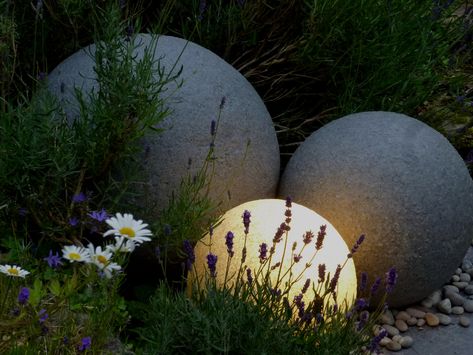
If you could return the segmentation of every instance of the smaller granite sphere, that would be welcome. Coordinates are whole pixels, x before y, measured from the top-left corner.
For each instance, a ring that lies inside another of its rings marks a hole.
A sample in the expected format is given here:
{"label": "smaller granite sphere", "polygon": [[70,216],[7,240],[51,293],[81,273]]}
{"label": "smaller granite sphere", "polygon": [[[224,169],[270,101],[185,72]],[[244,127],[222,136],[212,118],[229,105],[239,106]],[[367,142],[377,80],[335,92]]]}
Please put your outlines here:
{"label": "smaller granite sphere", "polygon": [[330,123],[315,132],[298,148],[288,164],[281,179],[279,196],[290,195],[300,203],[316,211],[329,220],[341,234],[349,246],[353,245],[360,234],[367,235],[364,243],[354,257],[357,270],[368,272],[372,280],[377,275],[382,276],[392,265],[398,270],[398,283],[388,300],[391,306],[397,307],[420,301],[446,282],[461,262],[473,235],[473,182],[462,159],[445,137],[422,122],[401,114],[386,112],[364,112],[346,116]]}
{"label": "smaller granite sphere", "polygon": [[[242,279],[246,282],[248,278],[246,271],[248,267],[251,271],[251,275],[261,283],[265,273],[259,272],[262,260],[267,260],[273,266],[280,262],[282,266],[281,278],[277,288],[284,292],[284,283],[289,281],[290,274],[286,272],[292,264],[292,279],[294,283],[287,295],[290,302],[301,292],[307,279],[315,283],[315,288],[318,289],[319,265],[325,264],[325,276],[333,278],[338,265],[345,264],[340,273],[336,290],[337,304],[341,305],[345,300],[349,306],[354,300],[357,288],[355,267],[352,259],[347,260],[348,248],[340,235],[330,223],[315,212],[297,203],[292,203],[291,212],[290,231],[281,235],[281,241],[273,244],[275,233],[287,217],[285,200],[263,199],[248,202],[238,206],[225,213],[222,223],[215,228],[212,238],[208,233],[195,247],[195,264],[189,276],[188,288],[192,288],[197,278],[203,283],[210,274],[207,257],[211,243],[211,253],[216,256],[216,284],[221,287],[226,283],[227,288],[233,288],[241,264],[242,250],[245,244],[245,229],[242,217],[246,210],[250,213],[248,233],[246,244],[247,251],[243,269],[244,273]],[[317,236],[321,226],[325,226],[325,236],[321,249],[316,251]],[[271,285],[276,288],[279,268],[275,268],[270,275]],[[306,303],[314,299],[314,293],[311,284],[304,296]],[[229,231],[233,233],[231,248],[234,254],[229,258],[227,235]],[[261,243],[266,243],[265,259],[261,257]],[[307,231],[313,232],[313,237],[304,240]],[[272,256],[270,251],[274,244],[276,250]],[[333,304],[334,300],[330,296],[328,303]],[[229,270],[226,276],[227,261],[229,265]],[[321,285],[322,295],[325,288]],[[263,271],[269,267],[265,264]],[[286,251],[284,246],[287,237]]]}
{"label": "smaller granite sphere", "polygon": [[[145,137],[142,143],[143,168],[148,180],[144,187],[144,195],[146,208],[158,211],[168,206],[168,201],[179,189],[181,180],[187,177],[192,178],[201,168],[207,156],[211,141],[211,122],[216,120],[215,165],[207,169],[212,177],[208,189],[210,198],[224,211],[251,199],[275,197],[280,169],[279,148],[272,120],[263,102],[252,86],[237,70],[213,53],[197,44],[176,37],[166,36],[153,37],[147,34],[139,34],[133,39],[138,46],[134,53],[136,60],[142,59],[146,48],[152,48],[154,57],[164,74],[177,73],[182,67],[182,72],[177,81],[166,84],[163,93],[166,107],[170,113],[156,128],[164,130],[159,134]],[[75,89],[79,89],[86,99],[91,92],[100,90],[94,69],[95,44],[72,55],[52,71],[48,77],[48,88],[59,100],[67,115],[73,119],[78,115],[78,104],[74,94]]]}

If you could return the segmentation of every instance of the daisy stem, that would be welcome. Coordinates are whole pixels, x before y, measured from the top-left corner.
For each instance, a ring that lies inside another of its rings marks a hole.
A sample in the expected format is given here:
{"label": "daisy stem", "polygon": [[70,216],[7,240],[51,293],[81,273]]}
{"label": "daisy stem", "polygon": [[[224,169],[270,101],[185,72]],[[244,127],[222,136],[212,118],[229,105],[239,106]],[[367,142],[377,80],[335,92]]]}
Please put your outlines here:
{"label": "daisy stem", "polygon": [[6,293],[3,300],[2,305],[0,309],[0,315],[2,315],[3,314],[5,305],[8,298],[11,287],[12,281],[11,276],[8,281]]}

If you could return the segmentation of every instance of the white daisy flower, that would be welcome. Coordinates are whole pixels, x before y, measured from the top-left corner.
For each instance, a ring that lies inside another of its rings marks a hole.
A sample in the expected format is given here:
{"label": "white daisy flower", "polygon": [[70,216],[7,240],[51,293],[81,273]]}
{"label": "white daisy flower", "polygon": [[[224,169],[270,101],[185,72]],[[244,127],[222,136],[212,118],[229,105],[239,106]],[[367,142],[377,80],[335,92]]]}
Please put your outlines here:
{"label": "white daisy flower", "polygon": [[144,224],[142,220],[134,220],[133,215],[131,214],[123,214],[117,213],[115,217],[110,218],[105,221],[112,229],[104,233],[103,236],[105,237],[112,234],[124,237],[136,243],[141,243],[145,241],[150,241],[151,239],[147,237],[152,235],[151,230],[145,229],[149,224]]}
{"label": "white daisy flower", "polygon": [[6,264],[7,265],[0,265],[0,272],[13,277],[20,277],[25,278],[25,276],[31,273],[27,271],[18,266],[14,265],[10,265]]}
{"label": "white daisy flower", "polygon": [[116,271],[121,270],[121,266],[114,262],[110,262],[113,255],[112,252],[106,250],[102,250],[101,245],[94,248],[93,244],[89,243],[88,247],[90,258],[91,263],[95,264],[104,274],[108,278],[112,278],[112,271]]}
{"label": "white daisy flower", "polygon": [[63,258],[68,260],[71,262],[89,262],[90,258],[89,251],[82,247],[79,247],[75,245],[67,245],[69,246],[64,246],[62,250],[63,254]]}
{"label": "white daisy flower", "polygon": [[135,242],[122,236],[115,236],[115,242],[114,244],[110,244],[106,246],[106,249],[112,252],[112,253],[123,252],[133,252],[136,246]]}

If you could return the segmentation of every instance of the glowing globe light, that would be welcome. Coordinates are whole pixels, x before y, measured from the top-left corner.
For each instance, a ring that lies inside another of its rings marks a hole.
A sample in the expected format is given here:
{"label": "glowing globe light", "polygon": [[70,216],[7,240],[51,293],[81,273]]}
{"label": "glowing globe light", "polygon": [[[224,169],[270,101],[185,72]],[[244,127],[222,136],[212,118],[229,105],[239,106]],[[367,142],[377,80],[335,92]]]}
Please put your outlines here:
{"label": "glowing globe light", "polygon": [[[337,304],[341,305],[345,300],[347,305],[351,305],[356,296],[357,282],[355,267],[352,259],[346,259],[350,251],[341,236],[329,222],[313,211],[301,205],[292,202],[290,228],[287,237],[286,250],[284,254],[284,235],[280,242],[276,244],[275,251],[271,258],[271,265],[281,262],[283,267],[280,275],[284,275],[286,270],[292,265],[292,276],[301,275],[300,279],[295,282],[288,294],[288,300],[292,301],[301,291],[307,278],[316,283],[317,288],[319,264],[325,264],[326,274],[330,273],[330,278],[334,275],[338,265],[342,265],[346,262],[340,274],[336,291],[337,299]],[[235,282],[229,275],[237,275],[240,266],[245,237],[242,215],[246,209],[251,213],[251,221],[246,243],[247,252],[244,270],[250,268],[254,276],[260,265],[260,245],[266,242],[269,256],[275,233],[286,218],[285,214],[286,208],[284,200],[272,199],[264,199],[244,203],[228,211],[223,217],[223,222],[214,229],[212,237],[208,234],[198,242],[195,248],[195,255],[196,259],[194,271],[190,272],[188,285],[192,285],[197,276],[201,280],[209,276],[209,270],[207,262],[208,251],[217,256],[216,274],[215,278],[217,286],[221,287],[226,281],[227,287],[232,288]],[[225,279],[225,271],[229,255],[225,237],[229,231],[233,232],[233,250],[234,254],[230,262],[229,270]],[[326,226],[326,234],[322,247],[313,258],[316,248],[317,235],[322,225]],[[312,242],[304,246],[304,236],[307,231],[312,231],[314,235]],[[311,285],[303,298],[310,301],[314,298],[314,293]],[[278,272],[271,272],[271,279],[272,286],[276,283]],[[288,279],[288,272],[279,284],[283,285]],[[298,262],[294,262],[294,256],[301,257]],[[306,263],[311,263],[307,269]],[[294,250],[293,243],[297,243]],[[246,274],[242,277],[246,281]],[[331,305],[335,301],[331,298]]]}

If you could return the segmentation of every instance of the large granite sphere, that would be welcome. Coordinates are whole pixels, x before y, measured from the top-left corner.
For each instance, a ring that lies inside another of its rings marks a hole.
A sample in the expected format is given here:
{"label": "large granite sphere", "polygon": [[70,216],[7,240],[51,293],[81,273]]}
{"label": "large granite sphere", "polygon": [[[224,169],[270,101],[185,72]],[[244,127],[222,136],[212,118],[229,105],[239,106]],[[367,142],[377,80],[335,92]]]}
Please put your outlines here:
{"label": "large granite sphere", "polygon": [[[214,174],[210,187],[210,197],[216,202],[220,202],[223,211],[251,199],[275,197],[280,167],[278,142],[271,118],[263,102],[249,82],[234,68],[216,55],[203,47],[179,38],[160,35],[154,53],[155,59],[161,58],[159,63],[165,74],[176,73],[182,66],[182,73],[177,81],[183,81],[180,88],[176,82],[167,83],[165,88],[166,104],[171,113],[158,127],[165,129],[161,134],[146,137],[143,142],[143,157],[144,169],[148,176],[148,183],[146,187],[147,207],[160,209],[166,207],[173,191],[177,191],[182,178],[194,175],[201,167],[209,150],[211,121],[216,120],[224,97],[215,143],[216,160]],[[78,88],[86,95],[99,89],[94,70],[94,44],[74,54],[52,71],[48,77],[48,87],[59,99],[68,116],[72,118],[78,114],[78,105],[74,95],[74,88]],[[152,35],[141,34],[136,36],[135,41],[139,46],[135,52],[137,59],[143,58],[144,48],[152,45]]]}
{"label": "large granite sphere", "polygon": [[332,223],[349,245],[353,245],[360,234],[366,234],[365,242],[354,257],[357,270],[368,272],[372,281],[376,275],[383,276],[390,267],[395,266],[398,272],[398,283],[388,300],[390,304],[395,307],[417,302],[447,281],[461,261],[473,236],[473,182],[461,158],[447,140],[435,130],[417,120],[401,114],[385,112],[364,112],[346,116],[330,123],[312,134],[297,150],[288,164],[282,177],[279,194],[283,196],[290,195],[296,201],[314,210]]}

